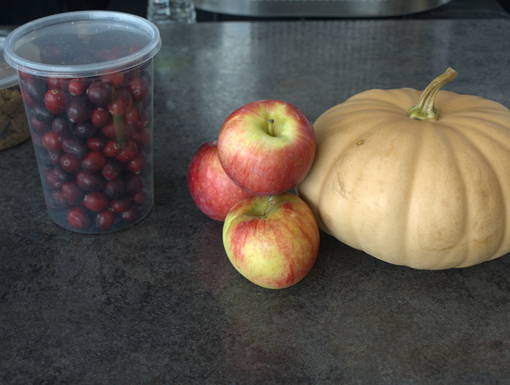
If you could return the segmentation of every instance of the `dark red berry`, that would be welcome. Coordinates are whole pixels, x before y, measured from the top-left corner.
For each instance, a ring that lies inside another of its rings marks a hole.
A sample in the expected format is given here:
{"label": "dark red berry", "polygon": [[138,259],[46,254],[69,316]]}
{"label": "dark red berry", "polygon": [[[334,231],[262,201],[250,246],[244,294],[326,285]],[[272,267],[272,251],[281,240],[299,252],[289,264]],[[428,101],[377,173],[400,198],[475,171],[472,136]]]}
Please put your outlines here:
{"label": "dark red berry", "polygon": [[70,137],[72,132],[71,131],[69,121],[65,116],[60,115],[55,117],[54,118],[51,124],[51,130],[62,140]]}
{"label": "dark red berry", "polygon": [[82,159],[81,166],[83,170],[89,173],[94,173],[102,169],[105,164],[106,159],[102,152],[98,151],[91,151]]}
{"label": "dark red berry", "polygon": [[29,121],[31,126],[32,130],[38,133],[43,134],[49,130],[50,129],[50,125],[37,119],[35,116],[31,116]]}
{"label": "dark red berry", "polygon": [[61,190],[65,198],[71,205],[75,205],[80,204],[84,197],[85,193],[79,186],[75,179],[68,182],[62,183]]}
{"label": "dark red berry", "polygon": [[134,159],[138,154],[138,147],[134,141],[130,140],[126,142],[125,142],[120,151],[117,155],[116,158],[122,162],[127,162]]}
{"label": "dark red berry", "polygon": [[47,83],[50,89],[55,89],[55,88],[64,90],[68,88],[67,87],[69,83],[69,79],[51,76],[47,79]]}
{"label": "dark red berry", "polygon": [[80,170],[81,164],[80,160],[68,154],[65,154],[61,156],[60,161],[60,165],[64,171],[65,171],[69,173],[75,173]]}
{"label": "dark red berry", "polygon": [[148,90],[148,84],[146,80],[144,78],[140,77],[133,77],[133,78],[129,80],[127,87],[129,91],[134,99],[140,100],[147,94]]}
{"label": "dark red berry", "polygon": [[87,145],[91,151],[102,151],[104,148],[106,143],[106,139],[103,137],[99,137],[95,136],[97,137],[92,137],[87,139]]}
{"label": "dark red berry", "polygon": [[[63,155],[63,152],[61,151],[56,152],[48,151],[48,162],[52,165],[58,165],[60,164],[60,160]],[[42,143],[42,139],[41,137],[41,141]]]}
{"label": "dark red berry", "polygon": [[66,172],[59,166],[55,166],[49,170],[45,171],[45,181],[47,185],[50,189],[56,189],[60,190],[62,183],[72,180],[72,176]]}
{"label": "dark red berry", "polygon": [[72,206],[66,199],[62,191],[54,190],[56,191],[51,191],[49,194],[49,200],[52,206],[56,208],[57,209],[66,209],[71,207]]}
{"label": "dark red berry", "polygon": [[32,97],[29,96],[25,89],[23,89],[22,93],[22,97],[24,102],[28,108],[33,108],[36,104]]}
{"label": "dark red berry", "polygon": [[88,152],[88,148],[86,142],[77,138],[67,138],[62,141],[62,148],[64,152],[76,158],[81,159],[85,157]]}
{"label": "dark red berry", "polygon": [[28,95],[32,100],[36,102],[38,101],[42,102],[45,94],[47,90],[47,83],[43,79],[30,75],[24,82],[24,89]]}
{"label": "dark red berry", "polygon": [[88,173],[84,171],[80,171],[76,176],[76,180],[80,188],[86,191],[100,191],[104,189],[106,181],[102,175],[97,173]]}
{"label": "dark red berry", "polygon": [[138,205],[142,205],[147,199],[148,198],[146,193],[142,191],[142,192],[137,193],[132,195],[131,197],[134,203]]}
{"label": "dark red berry", "polygon": [[126,186],[124,182],[120,178],[116,178],[118,179],[108,180],[105,185],[104,190],[104,191],[107,196],[112,199],[117,200],[121,198],[125,195],[126,190]]}
{"label": "dark red berry", "polygon": [[138,193],[142,191],[145,184],[145,182],[143,178],[139,175],[135,174],[128,174],[125,178],[126,188],[126,192],[132,195]]}
{"label": "dark red berry", "polygon": [[132,198],[127,195],[119,199],[111,200],[110,205],[111,209],[117,213],[121,213],[127,210],[131,207],[133,203]]}
{"label": "dark red berry", "polygon": [[98,212],[95,217],[95,225],[97,229],[101,231],[105,231],[109,229],[113,224],[115,220],[115,213],[109,209],[105,209],[105,210]]}
{"label": "dark red berry", "polygon": [[143,128],[143,129],[135,131],[131,138],[137,145],[139,149],[144,148],[150,146],[150,145],[152,141],[152,134],[150,129],[148,128]]}
{"label": "dark red berry", "polygon": [[115,157],[121,151],[122,147],[118,142],[112,140],[108,140],[110,141],[107,141],[103,149],[103,152],[105,156],[110,157]]}
{"label": "dark red berry", "polygon": [[90,101],[95,105],[99,107],[105,106],[113,101],[114,88],[110,84],[97,80],[92,83],[88,88],[86,93]]}
{"label": "dark red berry", "polygon": [[94,126],[90,120],[87,120],[87,121],[79,123],[76,124],[74,130],[74,135],[81,138],[87,139],[96,136],[98,129]]}
{"label": "dark red berry", "polygon": [[126,165],[127,170],[135,174],[140,174],[143,170],[146,164],[146,158],[144,154],[140,152],[135,158],[127,162]]}
{"label": "dark red berry", "polygon": [[121,213],[121,218],[125,221],[129,223],[135,222],[138,218],[139,217],[140,209],[136,206],[132,206],[132,207],[126,210]]}
{"label": "dark red berry", "polygon": [[74,78],[69,82],[68,86],[68,90],[71,95],[75,96],[79,96],[84,95],[89,85],[89,81],[81,78]]}
{"label": "dark red berry", "polygon": [[140,119],[141,115],[140,110],[140,106],[139,106],[135,104],[134,103],[130,110],[126,112],[125,117],[126,122],[129,123],[133,124],[137,124]]}
{"label": "dark red berry", "polygon": [[36,118],[40,121],[50,124],[52,121],[54,116],[53,115],[45,106],[40,104],[36,104],[32,109],[33,115]]}
{"label": "dark red berry", "polygon": [[107,208],[109,204],[109,200],[107,196],[102,192],[96,191],[85,193],[82,203],[85,207],[92,211],[98,212],[103,210]]}
{"label": "dark red berry", "polygon": [[102,128],[106,126],[110,121],[111,120],[111,116],[109,112],[105,109],[101,107],[98,107],[92,111],[91,117],[91,121],[94,126],[98,128]]}
{"label": "dark red berry", "polygon": [[115,91],[113,101],[107,105],[108,110],[112,116],[121,116],[125,115],[125,113],[131,109],[133,101],[132,102],[132,97],[128,90],[124,89],[119,89]]}
{"label": "dark red berry", "polygon": [[113,180],[119,177],[124,167],[124,163],[121,162],[114,158],[108,158],[105,163],[101,171],[102,175],[108,180]]}
{"label": "dark red berry", "polygon": [[50,112],[55,115],[60,115],[66,111],[67,101],[67,95],[62,89],[58,88],[54,88],[47,91],[44,98],[44,102],[46,109]]}
{"label": "dark red berry", "polygon": [[122,72],[116,71],[111,73],[107,74],[101,76],[101,80],[106,83],[110,84],[113,88],[119,88],[123,85],[124,81],[124,75]]}
{"label": "dark red berry", "polygon": [[62,148],[62,142],[60,141],[58,136],[52,131],[47,131],[42,137],[41,139],[41,143],[43,147],[44,148],[48,151],[55,152],[59,152]]}
{"label": "dark red berry", "polygon": [[70,225],[78,229],[84,229],[91,225],[92,220],[90,215],[88,211],[85,207],[79,206],[74,206],[68,210],[67,218]]}
{"label": "dark red berry", "polygon": [[84,122],[90,118],[93,107],[87,97],[81,96],[80,97],[76,97],[71,100],[68,104],[67,109],[67,113],[68,117],[72,122],[79,123]]}

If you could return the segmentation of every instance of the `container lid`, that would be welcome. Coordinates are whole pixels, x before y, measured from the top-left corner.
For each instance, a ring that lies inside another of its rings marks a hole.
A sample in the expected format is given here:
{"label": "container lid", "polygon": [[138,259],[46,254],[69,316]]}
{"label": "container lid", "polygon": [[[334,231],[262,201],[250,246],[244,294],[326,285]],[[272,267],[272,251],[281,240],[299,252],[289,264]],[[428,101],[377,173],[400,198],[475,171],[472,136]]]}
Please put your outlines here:
{"label": "container lid", "polygon": [[152,58],[161,48],[161,40],[158,28],[146,19],[130,14],[106,11],[79,11],[52,15],[25,24],[12,31],[5,40],[4,55],[6,61],[17,70],[34,75],[45,77],[53,76],[66,78],[94,76],[132,68]]}
{"label": "container lid", "polygon": [[17,75],[16,70],[9,65],[4,59],[3,55],[4,49],[4,44],[7,34],[8,36],[8,30],[4,33],[0,30],[0,89],[10,88],[11,87],[18,84],[18,79]]}

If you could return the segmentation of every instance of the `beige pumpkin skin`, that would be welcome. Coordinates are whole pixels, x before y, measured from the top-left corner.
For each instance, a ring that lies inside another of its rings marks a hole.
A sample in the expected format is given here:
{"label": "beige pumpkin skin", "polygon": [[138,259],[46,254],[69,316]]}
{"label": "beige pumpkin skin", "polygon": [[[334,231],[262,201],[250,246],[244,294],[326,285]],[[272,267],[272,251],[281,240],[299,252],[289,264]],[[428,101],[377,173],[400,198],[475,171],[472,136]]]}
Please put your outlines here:
{"label": "beige pumpkin skin", "polygon": [[313,166],[306,178],[296,189],[298,195],[310,205],[322,229],[344,243],[389,263],[421,269],[442,269],[471,266],[504,255],[510,251],[510,227],[507,220],[510,216],[510,111],[498,103],[474,96],[439,90],[434,106],[441,112],[438,120],[420,121],[409,118],[408,111],[420,98],[421,92],[413,89],[395,89],[391,90],[370,90],[359,94],[325,112],[315,123],[317,150]]}

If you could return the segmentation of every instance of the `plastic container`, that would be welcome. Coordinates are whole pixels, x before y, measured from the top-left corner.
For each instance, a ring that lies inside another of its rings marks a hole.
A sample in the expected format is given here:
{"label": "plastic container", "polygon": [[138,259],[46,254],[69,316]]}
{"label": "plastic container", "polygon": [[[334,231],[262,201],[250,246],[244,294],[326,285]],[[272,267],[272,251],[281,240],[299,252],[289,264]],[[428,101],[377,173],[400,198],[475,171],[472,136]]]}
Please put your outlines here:
{"label": "plastic container", "polygon": [[19,85],[16,70],[9,65],[3,58],[4,43],[9,31],[0,31],[0,151],[14,146],[26,140],[30,137],[30,132]]}
{"label": "plastic container", "polygon": [[64,228],[81,233],[101,233],[119,230],[138,222],[151,211],[154,199],[152,143],[153,89],[153,58],[162,46],[158,28],[144,18],[119,12],[87,11],[57,14],[28,23],[11,32],[5,41],[4,58],[11,66],[17,69],[48,212],[53,221]]}

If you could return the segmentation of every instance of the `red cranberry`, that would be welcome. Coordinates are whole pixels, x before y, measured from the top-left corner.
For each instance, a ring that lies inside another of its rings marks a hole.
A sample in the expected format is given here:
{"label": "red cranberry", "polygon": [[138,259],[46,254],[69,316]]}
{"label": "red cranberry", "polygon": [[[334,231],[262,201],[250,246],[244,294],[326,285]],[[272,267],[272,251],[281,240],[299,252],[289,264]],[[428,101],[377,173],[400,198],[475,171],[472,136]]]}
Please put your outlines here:
{"label": "red cranberry", "polygon": [[118,213],[121,213],[127,210],[131,207],[133,203],[132,198],[128,196],[124,196],[124,197],[117,199],[113,200],[110,202],[110,206],[112,210]]}
{"label": "red cranberry", "polygon": [[150,129],[148,128],[144,128],[140,130],[137,130],[131,138],[137,145],[139,149],[144,148],[150,146],[150,145],[152,141],[152,134]]}
{"label": "red cranberry", "polygon": [[135,77],[129,80],[127,87],[133,98],[139,100],[141,99],[147,94],[148,90],[148,86],[147,82],[144,78],[140,77]]}
{"label": "red cranberry", "polygon": [[50,112],[55,115],[59,115],[65,112],[67,104],[67,96],[65,92],[61,89],[54,88],[47,91],[44,98],[44,102],[46,109]]}
{"label": "red cranberry", "polygon": [[97,229],[101,231],[105,231],[109,229],[113,224],[115,219],[115,213],[109,209],[105,209],[105,210],[98,212],[95,217],[95,225]]}
{"label": "red cranberry", "polygon": [[51,123],[53,119],[53,115],[45,106],[40,104],[36,104],[33,108],[32,110],[34,115],[38,120],[49,124]]}
{"label": "red cranberry", "polygon": [[124,182],[120,178],[116,178],[118,179],[108,180],[105,185],[104,190],[104,191],[107,196],[112,199],[117,200],[121,198],[125,195],[126,190],[126,186]]}
{"label": "red cranberry", "polygon": [[62,141],[65,137],[66,138],[70,137],[71,133],[71,131],[69,121],[66,117],[59,115],[54,118],[51,124],[51,129]]}
{"label": "red cranberry", "polygon": [[108,157],[114,157],[121,151],[122,147],[118,142],[112,140],[108,140],[110,141],[107,141],[103,150],[104,155]]}
{"label": "red cranberry", "polygon": [[137,220],[140,212],[140,209],[136,206],[132,206],[132,207],[126,210],[121,213],[121,218],[125,221],[129,223],[131,223]]}
{"label": "red cranberry", "polygon": [[146,193],[142,191],[142,192],[137,193],[132,195],[131,197],[134,203],[138,205],[142,205],[147,199],[148,198]]}
{"label": "red cranberry", "polygon": [[79,96],[84,95],[89,85],[89,81],[81,78],[74,78],[69,82],[68,86],[68,90],[71,95],[75,96]]}
{"label": "red cranberry", "polygon": [[90,210],[96,212],[101,211],[107,208],[109,204],[109,200],[106,195],[102,192],[96,191],[86,193],[82,201],[83,205]]}
{"label": "red cranberry", "polygon": [[49,130],[50,129],[50,125],[37,119],[35,116],[31,116],[30,119],[30,125],[33,131],[37,132],[38,133],[43,134]]}
{"label": "red cranberry", "polygon": [[117,137],[115,128],[114,121],[110,121],[107,125],[102,128],[102,131],[103,135],[112,140],[115,141],[117,140]]}
{"label": "red cranberry", "polygon": [[86,142],[73,138],[67,138],[62,141],[62,148],[64,152],[76,158],[81,159],[86,156],[88,152],[88,148]]}
{"label": "red cranberry", "polygon": [[69,119],[73,122],[79,123],[84,122],[90,118],[93,108],[88,99],[84,96],[80,96],[73,99],[68,103],[67,110],[67,114]]}
{"label": "red cranberry", "polygon": [[[48,160],[51,165],[58,165],[60,164],[60,160],[63,155],[62,151],[55,152],[51,151],[48,151]],[[68,172],[65,170],[64,170],[64,171]],[[42,142],[42,139],[41,140]]]}
{"label": "red cranberry", "polygon": [[67,87],[69,83],[69,79],[51,76],[46,80],[50,89],[60,89],[65,90]]}
{"label": "red cranberry", "polygon": [[29,96],[25,89],[23,89],[22,93],[22,97],[24,102],[28,108],[33,108],[36,104],[32,97]]}
{"label": "red cranberry", "polygon": [[55,152],[59,152],[62,148],[62,144],[57,135],[52,131],[48,131],[42,136],[41,140],[41,143],[43,147],[44,148],[48,151]]}
{"label": "red cranberry", "polygon": [[88,173],[84,171],[80,171],[76,176],[76,180],[80,188],[86,191],[100,191],[104,189],[106,181],[102,175],[97,173]]}
{"label": "red cranberry", "polygon": [[137,124],[140,119],[141,115],[140,110],[138,105],[134,104],[133,105],[130,110],[126,112],[125,117],[126,122],[129,123],[133,124]]}
{"label": "red cranberry", "polygon": [[98,128],[102,128],[106,126],[110,121],[111,120],[111,116],[107,110],[101,107],[98,107],[92,111],[91,117],[91,121],[94,126]]}
{"label": "red cranberry", "polygon": [[92,137],[87,139],[87,145],[91,151],[102,151],[104,148],[106,143],[106,139],[102,137]]}
{"label": "red cranberry", "polygon": [[127,162],[134,159],[138,154],[138,147],[134,141],[128,140],[130,141],[125,142],[120,151],[117,155],[116,158],[122,162]]}
{"label": "red cranberry", "polygon": [[102,169],[105,164],[106,159],[102,152],[98,151],[90,151],[81,162],[81,166],[83,170],[89,173],[94,173]]}
{"label": "red cranberry", "polygon": [[26,80],[30,75],[27,73],[20,70],[19,72],[18,70],[18,73],[20,77],[22,80]]}
{"label": "red cranberry", "polygon": [[101,76],[101,80],[106,83],[110,84],[113,88],[119,88],[123,85],[124,81],[124,74],[121,72],[117,71],[112,73]]}
{"label": "red cranberry", "polygon": [[127,162],[126,165],[127,170],[135,174],[140,174],[143,170],[145,166],[146,162],[146,158],[144,154],[143,153],[139,153],[135,158]]}
{"label": "red cranberry", "polygon": [[71,205],[75,205],[80,204],[84,197],[85,193],[79,186],[75,179],[68,182],[62,183],[61,190],[65,198]]}
{"label": "red cranberry", "polygon": [[72,176],[64,171],[60,166],[56,166],[49,170],[45,172],[45,181],[47,185],[50,189],[60,190],[62,183],[66,182],[72,179]]}
{"label": "red cranberry", "polygon": [[70,225],[78,229],[84,229],[91,225],[92,220],[89,213],[85,207],[79,206],[74,206],[68,210],[67,218]]}
{"label": "red cranberry", "polygon": [[126,192],[132,195],[138,193],[142,191],[145,184],[145,182],[143,178],[139,175],[135,174],[128,174],[125,178],[126,188]]}
{"label": "red cranberry", "polygon": [[130,93],[125,89],[117,89],[114,95],[113,101],[107,105],[107,107],[112,116],[123,116],[128,111],[129,111],[132,105],[132,97]]}
{"label": "red cranberry", "polygon": [[65,171],[69,173],[75,173],[80,170],[80,166],[81,166],[80,160],[68,154],[65,154],[61,156],[60,161],[60,165],[64,171]]}
{"label": "red cranberry", "polygon": [[138,129],[147,128],[150,126],[150,113],[146,110],[144,111],[143,111],[137,123],[137,127]]}
{"label": "red cranberry", "polygon": [[97,134],[98,129],[94,126],[90,120],[86,120],[88,121],[77,123],[74,129],[74,135],[83,138],[87,139],[93,137]]}
{"label": "red cranberry", "polygon": [[111,102],[113,99],[114,88],[110,84],[97,80],[92,83],[88,88],[86,93],[90,101],[95,105],[100,107],[105,106]]}
{"label": "red cranberry", "polygon": [[45,81],[32,75],[31,75],[24,81],[24,89],[30,98],[34,101],[43,101],[45,94],[47,90],[47,85]]}
{"label": "red cranberry", "polygon": [[124,167],[123,163],[114,158],[108,158],[105,163],[101,171],[102,175],[108,180],[112,180],[118,178]]}
{"label": "red cranberry", "polygon": [[61,209],[64,208],[66,209],[71,207],[72,205],[66,200],[65,196],[62,191],[61,191],[56,190],[49,193],[49,200],[51,203],[51,205],[57,209]]}

